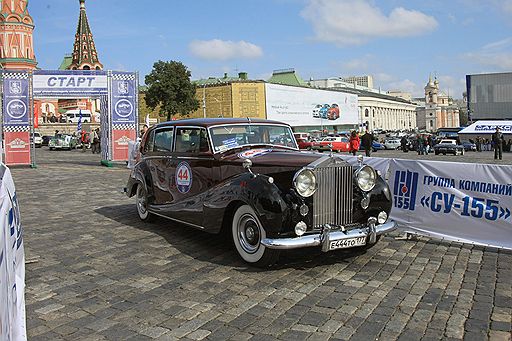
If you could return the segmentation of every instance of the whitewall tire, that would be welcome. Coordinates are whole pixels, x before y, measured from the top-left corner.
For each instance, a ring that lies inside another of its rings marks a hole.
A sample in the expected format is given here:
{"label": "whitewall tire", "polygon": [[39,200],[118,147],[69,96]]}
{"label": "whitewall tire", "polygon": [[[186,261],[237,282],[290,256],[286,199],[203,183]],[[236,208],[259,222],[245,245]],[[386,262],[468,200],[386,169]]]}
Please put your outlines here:
{"label": "whitewall tire", "polygon": [[148,211],[148,199],[147,192],[143,184],[139,183],[137,186],[136,193],[136,206],[138,215],[141,220],[147,222],[152,220],[154,216]]}
{"label": "whitewall tire", "polygon": [[241,258],[248,263],[261,267],[266,267],[275,263],[279,256],[279,250],[269,249],[262,245],[261,241],[266,238],[266,233],[259,220],[254,210],[248,205],[241,205],[236,211],[233,217],[232,224],[232,236],[235,247]]}

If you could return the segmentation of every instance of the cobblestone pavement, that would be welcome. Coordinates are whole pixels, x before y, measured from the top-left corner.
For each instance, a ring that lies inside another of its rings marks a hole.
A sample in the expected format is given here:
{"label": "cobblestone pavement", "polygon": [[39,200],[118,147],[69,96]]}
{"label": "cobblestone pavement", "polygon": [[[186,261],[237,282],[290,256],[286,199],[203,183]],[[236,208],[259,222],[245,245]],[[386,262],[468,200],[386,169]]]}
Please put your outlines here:
{"label": "cobblestone pavement", "polygon": [[99,166],[99,156],[77,151],[50,152],[44,147],[38,150],[38,169],[14,168],[12,172],[20,201],[22,221],[25,230],[27,327],[30,340],[173,340],[177,339],[194,340],[275,340],[396,340],[510,340],[512,319],[512,252],[425,239],[400,240],[388,235],[366,253],[335,252],[326,254],[311,249],[286,253],[275,268],[262,270],[249,267],[239,259],[230,242],[223,237],[208,235],[165,220],[150,224],[139,222],[132,201],[121,192],[129,173],[123,166],[108,168]]}

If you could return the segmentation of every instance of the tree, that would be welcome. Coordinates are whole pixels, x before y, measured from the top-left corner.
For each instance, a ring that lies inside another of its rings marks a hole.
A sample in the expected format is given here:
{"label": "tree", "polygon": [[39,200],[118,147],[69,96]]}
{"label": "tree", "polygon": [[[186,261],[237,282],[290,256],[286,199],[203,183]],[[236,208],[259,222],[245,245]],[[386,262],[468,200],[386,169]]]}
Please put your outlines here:
{"label": "tree", "polygon": [[166,62],[160,61],[153,64],[153,70],[145,78],[147,89],[145,96],[145,101],[149,108],[154,109],[159,107],[160,116],[166,116],[168,121],[171,120],[171,116],[178,114],[184,116],[199,108],[199,103],[195,96],[195,84],[190,82],[191,73],[183,63],[175,61]]}

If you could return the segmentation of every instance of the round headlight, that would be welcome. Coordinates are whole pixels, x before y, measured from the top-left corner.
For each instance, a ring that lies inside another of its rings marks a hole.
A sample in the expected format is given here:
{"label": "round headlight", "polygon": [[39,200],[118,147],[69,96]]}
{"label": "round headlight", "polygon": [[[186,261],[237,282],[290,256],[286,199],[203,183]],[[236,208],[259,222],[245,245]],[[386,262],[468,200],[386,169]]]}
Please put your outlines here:
{"label": "round headlight", "polygon": [[374,187],[376,183],[376,180],[377,176],[375,170],[371,167],[367,165],[366,165],[361,168],[358,171],[356,175],[357,181],[357,183],[360,189],[364,191],[371,191]]}
{"label": "round headlight", "polygon": [[303,197],[309,197],[315,193],[317,187],[316,184],[316,178],[314,174],[311,170],[307,169],[302,169],[295,174],[294,179],[294,186],[298,194]]}

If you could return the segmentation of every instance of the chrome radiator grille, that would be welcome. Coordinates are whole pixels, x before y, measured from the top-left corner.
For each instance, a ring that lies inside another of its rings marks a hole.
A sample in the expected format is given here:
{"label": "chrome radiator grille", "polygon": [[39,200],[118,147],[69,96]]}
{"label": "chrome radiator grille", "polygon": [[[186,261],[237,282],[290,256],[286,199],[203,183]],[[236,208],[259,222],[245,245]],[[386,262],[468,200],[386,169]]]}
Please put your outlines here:
{"label": "chrome radiator grille", "polygon": [[340,165],[332,164],[325,167],[318,167],[313,170],[316,176],[318,187],[313,197],[313,228],[317,229],[326,224],[341,226],[352,223],[353,176],[353,170],[351,166],[346,164]]}

